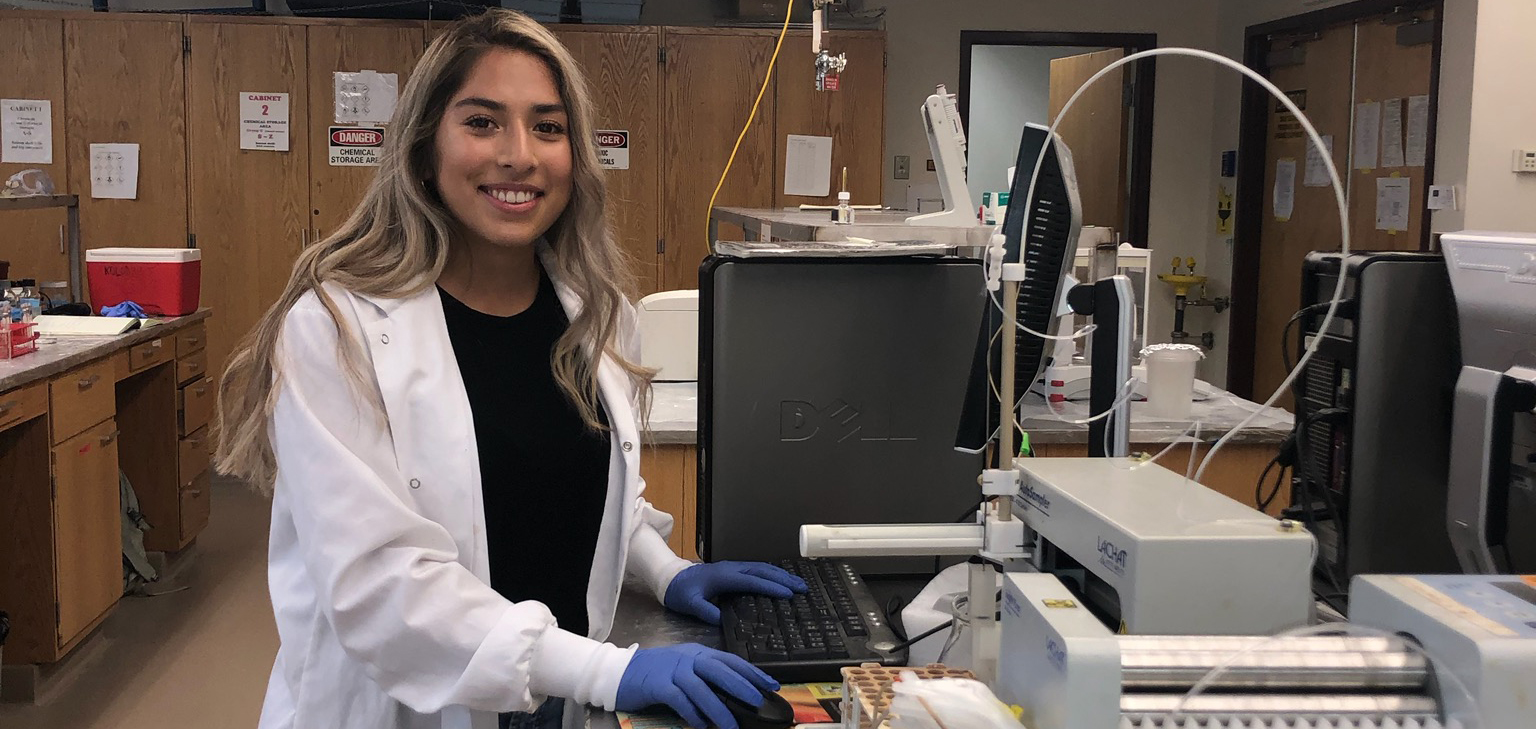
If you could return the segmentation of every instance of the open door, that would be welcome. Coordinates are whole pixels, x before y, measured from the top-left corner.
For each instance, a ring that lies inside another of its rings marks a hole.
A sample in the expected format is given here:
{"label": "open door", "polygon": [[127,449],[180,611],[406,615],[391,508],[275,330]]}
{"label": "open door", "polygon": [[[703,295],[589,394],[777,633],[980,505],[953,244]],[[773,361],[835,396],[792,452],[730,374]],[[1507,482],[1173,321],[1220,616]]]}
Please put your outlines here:
{"label": "open door", "polygon": [[[1292,97],[1333,147],[1332,156],[1347,187],[1352,250],[1429,250],[1426,180],[1431,179],[1434,154],[1435,42],[1439,11],[1432,9],[1359,18],[1304,32],[1268,33],[1263,58],[1264,74]],[[1239,205],[1238,251],[1257,249],[1257,256],[1238,259],[1234,272],[1235,321],[1228,389],[1256,400],[1266,398],[1288,375],[1280,347],[1296,356],[1295,334],[1282,346],[1281,333],[1300,306],[1301,262],[1310,250],[1339,250],[1341,239],[1334,196],[1298,121],[1271,99],[1267,99],[1262,138],[1252,135],[1245,116],[1245,140],[1263,141],[1262,170],[1250,168],[1245,155]],[[1290,409],[1293,400],[1288,392],[1276,404]],[[1247,210],[1259,220],[1243,220]],[[1251,326],[1240,342],[1239,330]]]}
{"label": "open door", "polygon": [[[1084,225],[1108,227],[1123,233],[1127,230],[1129,123],[1129,110],[1126,104],[1124,68],[1120,68],[1088,89],[1069,112],[1057,131],[1071,152],[1080,190]],[[1125,56],[1125,49],[1114,48],[1101,51],[1052,60],[1050,64],[1050,120],[1054,123],[1071,96],[1092,76]]]}

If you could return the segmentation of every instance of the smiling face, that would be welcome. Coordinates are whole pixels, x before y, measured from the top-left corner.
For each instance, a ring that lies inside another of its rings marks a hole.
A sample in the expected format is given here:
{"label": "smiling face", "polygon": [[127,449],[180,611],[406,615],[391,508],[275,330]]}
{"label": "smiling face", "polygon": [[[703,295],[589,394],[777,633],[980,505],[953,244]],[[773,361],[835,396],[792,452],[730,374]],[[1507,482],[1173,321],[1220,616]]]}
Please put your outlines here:
{"label": "smiling face", "polygon": [[486,244],[505,248],[529,246],[546,232],[566,209],[572,195],[573,165],[568,116],[553,74],[543,60],[527,52],[497,48],[488,51],[473,65],[462,86],[451,98],[435,134],[435,164],[433,180],[439,195],[473,245]]}

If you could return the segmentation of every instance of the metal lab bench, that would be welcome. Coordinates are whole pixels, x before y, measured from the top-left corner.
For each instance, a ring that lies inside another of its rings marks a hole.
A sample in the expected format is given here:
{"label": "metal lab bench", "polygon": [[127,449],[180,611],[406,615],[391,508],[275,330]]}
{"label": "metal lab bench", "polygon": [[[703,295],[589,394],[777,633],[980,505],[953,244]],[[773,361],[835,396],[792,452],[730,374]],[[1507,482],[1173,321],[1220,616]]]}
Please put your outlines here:
{"label": "metal lab bench", "polygon": [[742,228],[746,241],[838,241],[853,237],[879,241],[922,240],[960,248],[983,249],[989,245],[994,226],[947,227],[910,225],[906,222],[909,212],[888,210],[855,210],[854,224],[842,225],[832,222],[830,210],[769,209],[730,207],[713,207],[708,221],[710,241],[721,240],[718,233],[721,222]]}

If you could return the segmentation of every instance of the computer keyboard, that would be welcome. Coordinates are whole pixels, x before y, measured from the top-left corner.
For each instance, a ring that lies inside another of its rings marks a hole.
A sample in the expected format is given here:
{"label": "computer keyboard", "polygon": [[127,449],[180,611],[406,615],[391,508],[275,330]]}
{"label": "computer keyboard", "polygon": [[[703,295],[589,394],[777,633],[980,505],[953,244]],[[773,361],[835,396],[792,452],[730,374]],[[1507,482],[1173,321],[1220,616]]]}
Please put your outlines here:
{"label": "computer keyboard", "polygon": [[722,600],[722,633],[726,650],[743,657],[783,683],[842,681],[839,668],[873,661],[885,665],[905,665],[908,652],[889,625],[883,611],[862,578],[848,564],[839,561],[802,559],[781,561],[779,566],[807,581],[808,592],[786,600],[752,595],[733,595]]}

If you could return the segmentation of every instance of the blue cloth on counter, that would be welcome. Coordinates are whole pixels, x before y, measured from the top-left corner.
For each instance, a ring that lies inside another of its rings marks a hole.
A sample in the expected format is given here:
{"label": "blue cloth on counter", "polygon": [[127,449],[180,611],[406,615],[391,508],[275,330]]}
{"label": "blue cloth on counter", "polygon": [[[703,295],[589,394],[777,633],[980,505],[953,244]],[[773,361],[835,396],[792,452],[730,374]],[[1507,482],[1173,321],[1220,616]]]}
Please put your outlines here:
{"label": "blue cloth on counter", "polygon": [[115,306],[103,307],[100,312],[101,316],[108,317],[121,317],[146,318],[146,313],[139,305],[131,301],[125,301]]}

